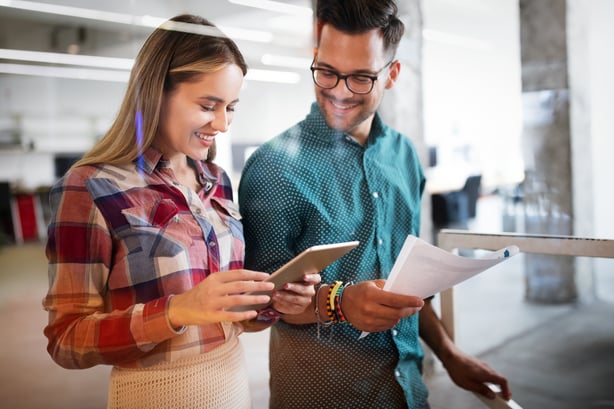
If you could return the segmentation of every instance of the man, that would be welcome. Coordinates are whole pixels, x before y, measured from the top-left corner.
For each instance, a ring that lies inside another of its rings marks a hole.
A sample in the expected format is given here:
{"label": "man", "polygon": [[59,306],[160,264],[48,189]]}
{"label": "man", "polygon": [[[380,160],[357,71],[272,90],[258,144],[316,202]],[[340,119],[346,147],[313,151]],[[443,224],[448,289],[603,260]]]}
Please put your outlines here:
{"label": "man", "polygon": [[[270,331],[271,408],[428,408],[427,391],[421,376],[422,352],[417,334],[431,347],[456,383],[464,388],[494,397],[484,382],[500,384],[506,398],[511,397],[506,379],[481,362],[462,353],[449,338],[428,300],[386,292],[381,289],[408,234],[419,235],[420,202],[425,180],[415,149],[409,139],[383,124],[376,111],[386,90],[394,85],[402,66],[393,58],[404,29],[393,0],[328,0],[319,2],[317,12],[317,44],[311,69],[315,84],[316,102],[305,119],[259,148],[246,163],[239,189],[239,197],[246,235],[246,266],[257,270],[272,271],[311,245],[356,240],[361,244],[322,272],[323,285],[317,289],[312,309],[299,316],[285,318]],[[372,332],[366,338],[358,339],[362,330]]]}

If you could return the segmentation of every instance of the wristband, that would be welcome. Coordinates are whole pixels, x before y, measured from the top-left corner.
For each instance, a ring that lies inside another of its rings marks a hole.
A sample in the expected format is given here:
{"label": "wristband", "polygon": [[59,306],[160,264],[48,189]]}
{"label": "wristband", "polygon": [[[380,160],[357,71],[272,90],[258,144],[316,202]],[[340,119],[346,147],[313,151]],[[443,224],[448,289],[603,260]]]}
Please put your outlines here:
{"label": "wristband", "polygon": [[331,325],[333,320],[323,321],[320,316],[319,305],[319,295],[321,288],[322,290],[322,285],[321,283],[317,285],[316,292],[314,300],[314,313],[316,318],[316,322],[320,325],[327,326]]}
{"label": "wristband", "polygon": [[344,290],[348,287],[354,283],[350,281],[350,282],[345,283],[338,291],[338,295],[336,296],[335,305],[335,312],[340,323],[349,323],[344,315],[341,307],[342,297]]}
{"label": "wristband", "polygon": [[343,284],[341,281],[337,281],[329,287],[328,296],[327,309],[327,313],[330,320],[336,323],[339,322],[338,316],[336,314],[336,310],[335,306],[338,292]]}
{"label": "wristband", "polygon": [[320,340],[320,329],[323,325],[323,327],[328,327],[333,324],[333,320],[324,321],[321,319],[319,309],[319,293],[323,286],[320,282],[316,287],[316,291],[314,301],[314,313],[316,318],[317,332],[317,339]]}

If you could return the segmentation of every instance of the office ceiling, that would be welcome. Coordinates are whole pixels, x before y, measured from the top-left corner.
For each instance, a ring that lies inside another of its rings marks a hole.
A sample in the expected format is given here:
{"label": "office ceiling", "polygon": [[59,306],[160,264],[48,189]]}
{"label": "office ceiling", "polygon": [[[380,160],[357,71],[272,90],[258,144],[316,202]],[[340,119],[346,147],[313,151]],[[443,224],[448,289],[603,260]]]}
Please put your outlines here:
{"label": "office ceiling", "polygon": [[[146,36],[162,21],[177,14],[186,13],[198,14],[211,20],[237,41],[251,67],[263,65],[263,55],[308,59],[312,48],[312,25],[311,0],[290,0],[281,2],[232,0],[107,0],[103,2],[96,0],[56,0],[0,2],[0,24],[5,26],[3,34],[5,38],[0,37],[0,48],[23,49],[34,51],[67,52],[61,49],[45,50],[44,41],[25,41],[33,35],[21,31],[31,31],[38,26],[54,26],[53,30],[84,30],[100,37],[106,35],[117,42],[134,42],[136,46],[121,44],[114,50],[107,44],[98,50],[85,48],[89,54],[131,58]],[[277,10],[269,10],[245,4],[250,4],[262,7],[277,6]],[[119,55],[107,55],[116,51]]]}
{"label": "office ceiling", "polygon": [[[308,66],[313,48],[313,15],[311,11],[313,0],[289,0],[281,1],[259,0],[50,0],[24,1],[18,0],[0,1],[0,64],[13,62],[1,54],[3,49],[88,55],[133,59],[146,36],[165,19],[186,12],[201,15],[211,20],[237,42],[251,69],[302,71]],[[425,40],[463,47],[490,51],[493,47],[487,43],[496,37],[499,28],[493,26],[498,19],[490,17],[497,12],[497,5],[511,0],[422,0]],[[71,48],[74,42],[83,41],[79,48]],[[275,10],[265,9],[272,5]]]}

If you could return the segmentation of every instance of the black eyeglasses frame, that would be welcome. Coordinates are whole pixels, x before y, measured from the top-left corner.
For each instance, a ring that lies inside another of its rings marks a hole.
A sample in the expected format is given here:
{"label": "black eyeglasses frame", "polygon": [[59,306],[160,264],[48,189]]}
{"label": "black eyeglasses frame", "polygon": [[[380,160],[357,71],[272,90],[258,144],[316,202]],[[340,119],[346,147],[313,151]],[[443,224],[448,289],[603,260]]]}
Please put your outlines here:
{"label": "black eyeglasses frame", "polygon": [[[328,68],[320,67],[315,67],[316,61],[315,57],[310,67],[312,74],[312,78],[315,84],[319,87],[325,89],[331,89],[335,88],[338,84],[340,80],[343,80],[348,90],[355,94],[362,95],[369,94],[372,90],[374,86],[375,81],[379,79],[379,75],[395,61],[392,59],[386,64],[382,68],[371,75],[366,74],[356,73],[347,74],[343,75],[334,70]],[[367,78],[371,80],[371,86],[368,91],[362,92],[357,92],[352,89],[348,82],[348,78],[356,77],[360,77]],[[327,87],[322,86],[316,79],[316,71],[325,71],[331,74],[336,76],[337,80],[335,81],[334,85]]]}

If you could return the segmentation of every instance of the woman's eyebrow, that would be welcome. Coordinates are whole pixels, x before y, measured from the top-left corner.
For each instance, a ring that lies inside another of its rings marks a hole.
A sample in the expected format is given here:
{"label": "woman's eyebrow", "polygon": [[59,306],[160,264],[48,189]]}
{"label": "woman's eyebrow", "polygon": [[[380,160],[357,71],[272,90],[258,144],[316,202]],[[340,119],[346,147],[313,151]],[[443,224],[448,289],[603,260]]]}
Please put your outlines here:
{"label": "woman's eyebrow", "polygon": [[[202,96],[198,97],[198,99],[203,100],[207,100],[211,102],[218,103],[226,103],[226,101],[222,98],[216,96],[208,95],[204,95],[206,96]],[[232,104],[240,102],[238,98],[229,102],[228,103],[228,104]]]}

